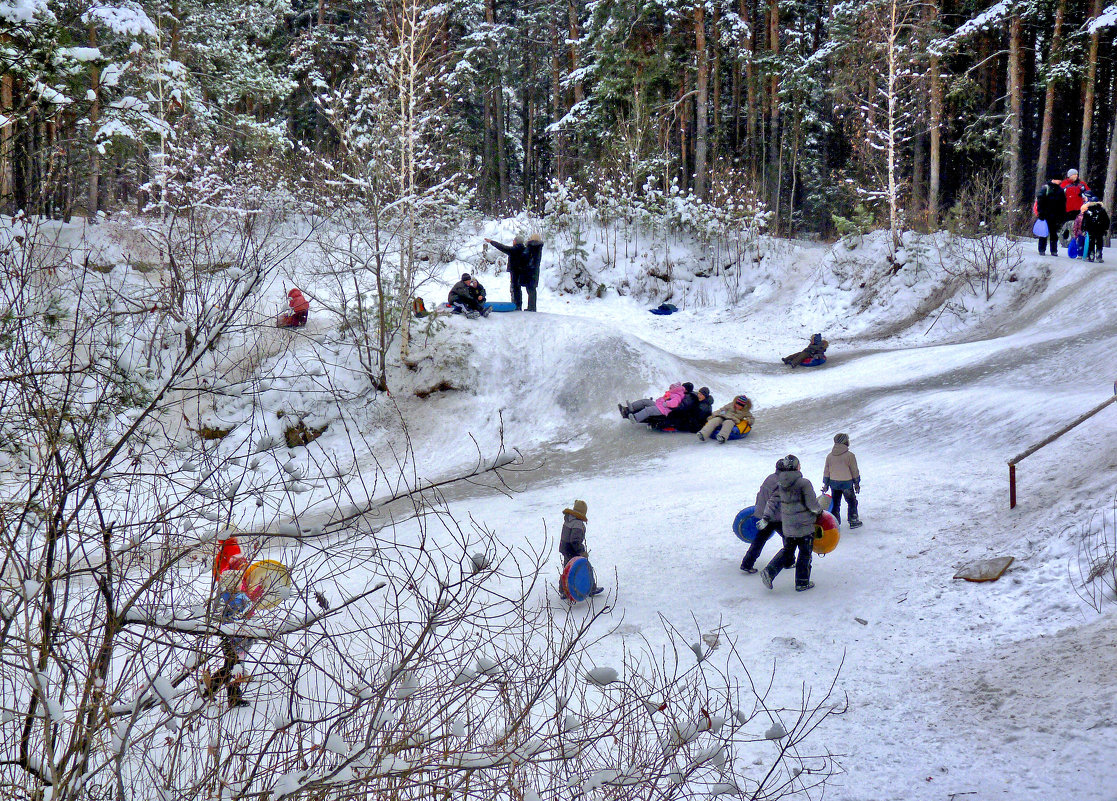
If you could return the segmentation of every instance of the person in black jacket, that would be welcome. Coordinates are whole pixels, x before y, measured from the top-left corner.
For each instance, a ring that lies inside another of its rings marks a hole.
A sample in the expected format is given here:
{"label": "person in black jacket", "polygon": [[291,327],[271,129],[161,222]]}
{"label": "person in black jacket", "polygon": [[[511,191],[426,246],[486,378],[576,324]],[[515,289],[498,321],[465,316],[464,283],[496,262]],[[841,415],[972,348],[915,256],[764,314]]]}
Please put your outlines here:
{"label": "person in black jacket", "polygon": [[1084,204],[1082,212],[1082,229],[1088,235],[1089,245],[1085,258],[1086,261],[1103,262],[1102,253],[1105,238],[1109,231],[1111,222],[1109,215],[1103,205],[1091,194],[1087,203]]}
{"label": "person in black jacket", "polygon": [[1050,252],[1052,256],[1058,256],[1058,232],[1066,218],[1066,197],[1058,177],[1051,177],[1048,182],[1041,187],[1036,197],[1035,211],[1038,219],[1046,222],[1048,227],[1048,237],[1038,237],[1039,254],[1044,254],[1046,246],[1050,242]]}
{"label": "person in black jacket", "polygon": [[[536,232],[530,236],[526,245],[529,256],[528,265],[522,277],[521,286],[526,290],[528,299],[527,311],[536,312],[536,292],[540,273],[541,257],[543,246],[542,236]],[[515,297],[519,297],[518,293],[514,293]]]}
{"label": "person in black jacket", "polygon": [[486,295],[484,287],[468,273],[463,273],[460,281],[453,286],[448,295],[448,303],[458,312],[464,313],[468,318],[474,319],[479,316],[488,316],[490,309],[484,306]]}
{"label": "person in black jacket", "polygon": [[712,413],[713,403],[709,388],[704,386],[695,392],[688,392],[682,403],[668,414],[664,421],[664,426],[674,427],[676,431],[695,433],[701,430]]}
{"label": "person in black jacket", "polygon": [[[516,234],[511,245],[505,245],[488,238],[484,240],[508,256],[507,268],[510,279],[510,292],[512,300],[517,310],[522,310],[522,299],[521,288],[524,284],[525,276],[530,267],[531,256],[522,236]],[[534,304],[534,286],[533,291],[529,296],[529,306]]]}

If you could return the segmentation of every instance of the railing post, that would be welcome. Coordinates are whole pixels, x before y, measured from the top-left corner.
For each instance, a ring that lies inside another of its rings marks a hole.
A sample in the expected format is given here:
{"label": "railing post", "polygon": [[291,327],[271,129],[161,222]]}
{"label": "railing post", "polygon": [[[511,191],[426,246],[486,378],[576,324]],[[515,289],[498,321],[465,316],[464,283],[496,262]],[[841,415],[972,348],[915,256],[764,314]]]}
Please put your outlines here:
{"label": "railing post", "polygon": [[1009,464],[1010,500],[1010,510],[1016,507],[1016,467],[1014,463],[1010,462]]}

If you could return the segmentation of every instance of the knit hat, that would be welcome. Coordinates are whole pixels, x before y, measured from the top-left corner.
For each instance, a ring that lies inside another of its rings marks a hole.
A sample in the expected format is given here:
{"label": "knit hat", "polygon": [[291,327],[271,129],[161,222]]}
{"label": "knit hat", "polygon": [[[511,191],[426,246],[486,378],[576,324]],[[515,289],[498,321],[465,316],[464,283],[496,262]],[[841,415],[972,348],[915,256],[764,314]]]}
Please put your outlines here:
{"label": "knit hat", "polygon": [[461,275],[461,280],[464,281],[470,281],[471,279],[471,274],[467,272]]}
{"label": "knit hat", "polygon": [[691,392],[695,389],[691,382],[683,382],[682,386],[687,392]]}
{"label": "knit hat", "polygon": [[800,463],[797,457],[789,454],[777,463],[777,471],[795,471],[800,469]]}
{"label": "knit hat", "polygon": [[587,521],[587,505],[585,501],[580,499],[575,501],[572,508],[563,509],[564,514],[569,514],[583,521],[583,522]]}
{"label": "knit hat", "polygon": [[1068,178],[1076,177],[1080,174],[1076,168],[1071,168],[1067,171],[1066,176]]}
{"label": "knit hat", "polygon": [[710,396],[710,390],[708,387],[704,386],[699,388],[698,392],[702,395],[708,397]]}
{"label": "knit hat", "polygon": [[849,445],[850,441],[848,434],[844,433],[839,433],[834,436],[834,443],[836,444]]}
{"label": "knit hat", "polygon": [[734,398],[734,404],[742,406],[751,406],[751,401],[746,395],[742,393]]}
{"label": "knit hat", "polygon": [[513,244],[523,244],[524,240],[523,235],[518,234],[513,237]]}

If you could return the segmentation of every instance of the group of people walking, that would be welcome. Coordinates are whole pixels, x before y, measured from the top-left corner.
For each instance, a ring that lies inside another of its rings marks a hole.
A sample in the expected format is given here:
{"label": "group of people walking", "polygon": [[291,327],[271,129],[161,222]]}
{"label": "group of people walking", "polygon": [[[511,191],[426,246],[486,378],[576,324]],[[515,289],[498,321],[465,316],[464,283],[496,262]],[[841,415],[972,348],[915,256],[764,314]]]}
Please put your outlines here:
{"label": "group of people walking", "polygon": [[[754,514],[757,518],[757,532],[739,567],[744,573],[757,574],[756,562],[773,533],[780,533],[784,546],[760,573],[765,586],[772,590],[774,580],[782,570],[795,567],[795,591],[807,591],[816,585],[810,580],[816,523],[824,510],[809,479],[802,475],[800,461],[795,455],[788,455],[776,462],[775,471],[763,481],[755,500]],[[860,492],[860,475],[856,458],[849,448],[849,436],[843,432],[834,436],[834,447],[825,459],[822,489],[833,493],[830,511],[840,523],[842,499],[846,501],[850,529],[861,526],[856,495]]]}
{"label": "group of people walking", "polygon": [[1111,220],[1101,200],[1079,176],[1077,169],[1071,168],[1063,179],[1053,175],[1038,191],[1033,209],[1036,219],[1033,230],[1038,240],[1038,248],[1041,255],[1048,251],[1054,256],[1058,256],[1058,246],[1060,238],[1068,244],[1068,255],[1073,241],[1076,256],[1091,262],[1102,262],[1104,242],[1110,228]]}

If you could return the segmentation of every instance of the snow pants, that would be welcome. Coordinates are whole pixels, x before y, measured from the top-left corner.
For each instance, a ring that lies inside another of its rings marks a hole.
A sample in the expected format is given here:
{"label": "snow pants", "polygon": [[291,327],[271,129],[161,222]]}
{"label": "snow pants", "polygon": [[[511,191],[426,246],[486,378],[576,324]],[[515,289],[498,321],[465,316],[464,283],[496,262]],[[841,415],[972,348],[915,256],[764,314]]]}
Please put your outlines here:
{"label": "snow pants", "polygon": [[832,513],[840,524],[841,520],[840,508],[842,499],[845,499],[848,510],[847,519],[852,522],[858,519],[858,504],[853,481],[836,481],[832,480],[829,482],[832,492]]}
{"label": "snow pants", "polygon": [[511,298],[517,310],[521,310],[523,306],[522,290],[526,290],[527,296],[527,311],[532,312],[536,311],[536,305],[537,293],[535,285],[523,284],[513,280],[510,287]]}
{"label": "snow pants", "polygon": [[205,695],[212,700],[223,687],[227,688],[228,699],[230,706],[235,706],[241,703],[243,699],[242,690],[239,682],[234,679],[234,669],[240,661],[240,657],[233,639],[222,636],[221,641],[221,648],[224,659],[224,664],[210,676]]}
{"label": "snow pants", "polygon": [[809,537],[785,538],[783,547],[765,568],[770,578],[774,579],[783,568],[790,568],[794,563],[795,569],[795,579],[796,587],[805,587],[809,583],[813,550],[813,536]]}
{"label": "snow pants", "polygon": [[773,520],[765,530],[757,532],[745,555],[741,564],[741,568],[746,570],[753,568],[767,542],[775,532],[782,535],[782,521],[777,520]]}
{"label": "snow pants", "polygon": [[638,400],[628,404],[630,413],[629,417],[637,422],[647,422],[649,418],[657,416],[663,416],[655,403],[654,399],[648,398]]}
{"label": "snow pants", "polygon": [[1049,242],[1050,245],[1050,251],[1051,255],[1056,256],[1058,255],[1058,235],[1052,235],[1048,237],[1039,237],[1038,242],[1039,254],[1043,255]]}
{"label": "snow pants", "polygon": [[717,416],[711,416],[702,428],[700,432],[704,438],[708,439],[714,436],[720,436],[727,439],[736,427],[736,421],[730,419]]}

